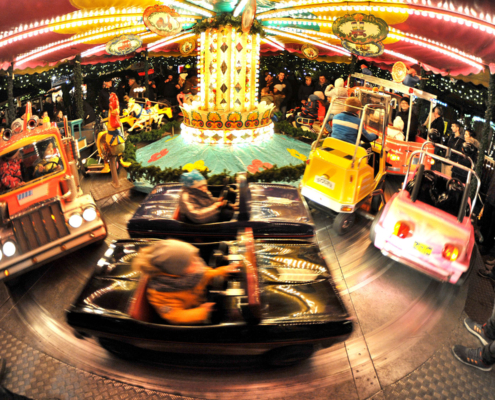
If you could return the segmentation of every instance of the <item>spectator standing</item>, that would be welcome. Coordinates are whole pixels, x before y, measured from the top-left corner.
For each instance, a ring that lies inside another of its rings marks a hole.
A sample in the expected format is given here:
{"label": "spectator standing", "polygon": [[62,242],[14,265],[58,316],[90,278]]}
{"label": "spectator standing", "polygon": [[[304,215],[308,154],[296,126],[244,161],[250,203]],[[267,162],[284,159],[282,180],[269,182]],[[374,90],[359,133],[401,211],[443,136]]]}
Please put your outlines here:
{"label": "spectator standing", "polygon": [[314,85],[314,92],[320,92],[325,93],[327,87],[330,83],[323,74],[320,74],[318,78],[318,82]]}
{"label": "spectator standing", "polygon": [[344,112],[345,104],[344,105],[345,100],[348,96],[348,90],[344,86],[344,81],[341,77],[335,80],[335,88],[330,85],[327,88],[325,95],[330,103],[331,105],[332,100],[339,98],[343,98],[335,103],[332,108],[330,116],[330,119],[332,119],[334,115]]}
{"label": "spectator standing", "polygon": [[173,105],[177,104],[177,96],[178,90],[176,86],[177,84],[174,80],[173,75],[169,74],[164,82],[163,89],[163,96],[166,101],[171,105]]}
{"label": "spectator standing", "polygon": [[466,329],[480,340],[482,346],[477,348],[470,348],[460,345],[455,345],[452,349],[453,354],[456,359],[465,364],[483,371],[490,371],[495,363],[495,306],[492,315],[486,323],[482,325],[477,323],[469,318],[465,318],[464,323]]}
{"label": "spectator standing", "polygon": [[411,66],[407,72],[406,76],[402,83],[404,85],[409,87],[413,87],[417,85],[422,78],[418,76],[417,71],[413,68]]}
{"label": "spectator standing", "polygon": [[125,105],[126,104],[125,97],[126,97],[128,92],[126,83],[122,80],[118,85],[116,93],[118,97],[121,110],[126,108]]}
{"label": "spectator standing", "polygon": [[273,76],[270,74],[269,74],[265,76],[265,83],[264,87],[266,87],[268,88],[270,93],[273,93],[274,91],[274,85],[275,85]]}
{"label": "spectator standing", "polygon": [[[292,88],[289,82],[285,78],[285,72],[280,72],[277,77],[274,81],[274,85],[278,87],[276,94],[274,90],[275,97],[279,97],[280,103],[279,108],[282,114],[281,121],[286,119],[287,106],[292,98]],[[277,101],[274,102],[277,104]]]}
{"label": "spectator standing", "polygon": [[86,100],[83,100],[83,111],[84,115],[83,124],[84,125],[94,122],[96,118],[94,110],[89,104]]}
{"label": "spectator standing", "polygon": [[[409,118],[410,104],[410,98],[405,97],[400,100],[399,108],[393,117],[394,121],[396,117],[400,117],[404,123],[404,128],[403,130],[405,138],[407,131]],[[414,108],[411,114],[411,124],[409,132],[408,141],[410,142],[414,142],[417,134],[419,122],[418,120],[419,116],[415,113]]]}
{"label": "spectator standing", "polygon": [[112,84],[112,80],[108,78],[104,80],[102,89],[101,90],[99,94],[98,102],[99,108],[104,118],[108,116],[109,105],[110,93],[113,92]]}
{"label": "spectator standing", "polygon": [[305,82],[304,84],[300,86],[298,93],[298,102],[299,100],[298,106],[306,104],[307,101],[310,95],[314,93],[314,88],[312,83],[312,79],[309,75],[305,77]]}
{"label": "spectator standing", "polygon": [[480,145],[479,141],[476,138],[476,133],[471,129],[466,129],[465,134],[465,140],[466,142],[471,144],[479,150]]}
{"label": "spectator standing", "polygon": [[135,99],[139,97],[139,92],[135,90],[140,87],[139,86],[134,77],[130,77],[128,81],[129,85],[129,97],[131,98],[135,98]]}
{"label": "spectator standing", "polygon": [[373,74],[366,64],[361,64],[360,69],[361,67],[361,73],[365,75],[372,76],[373,76]]}
{"label": "spectator standing", "polygon": [[155,102],[157,98],[156,85],[154,81],[149,79],[148,86],[149,91],[147,91],[146,96],[149,99],[147,100],[153,101]]}
{"label": "spectator standing", "polygon": [[46,102],[43,107],[44,111],[47,111],[50,118],[53,119],[54,105],[53,105],[51,96],[49,96],[46,98]]}
{"label": "spectator standing", "polygon": [[55,108],[57,115],[61,110],[64,115],[68,113],[66,113],[66,108],[63,101],[62,97],[59,94],[56,99]]}

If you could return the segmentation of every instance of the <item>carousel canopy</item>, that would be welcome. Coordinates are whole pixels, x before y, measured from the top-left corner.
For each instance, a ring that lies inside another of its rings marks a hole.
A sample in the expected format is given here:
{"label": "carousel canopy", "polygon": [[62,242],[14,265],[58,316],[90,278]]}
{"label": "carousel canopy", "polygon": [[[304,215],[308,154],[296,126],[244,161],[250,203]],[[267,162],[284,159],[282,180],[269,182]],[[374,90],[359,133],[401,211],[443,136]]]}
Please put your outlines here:
{"label": "carousel canopy", "polygon": [[[56,64],[60,61],[82,53],[83,64],[109,59],[104,46],[113,39],[125,34],[137,35],[143,43],[135,51],[148,50],[155,53],[178,54],[179,45],[196,36],[191,29],[198,23],[206,25],[222,13],[249,18],[249,12],[254,13],[257,21],[262,24],[266,35],[262,40],[261,54],[275,54],[283,50],[298,54],[327,60],[333,57],[340,62],[349,62],[352,52],[360,54],[360,58],[386,66],[402,60],[406,65],[422,64],[425,69],[445,75],[478,75],[488,68],[495,72],[495,2],[491,0],[374,0],[368,1],[304,0],[271,1],[267,0],[64,0],[17,0],[3,4],[0,18],[0,68],[7,69],[13,60],[15,69],[20,70]],[[167,37],[159,35],[145,25],[143,18],[146,8],[162,4],[176,11],[182,30]],[[335,28],[346,18],[352,18],[352,23],[340,25],[347,38],[337,37]],[[387,31],[384,39],[365,43],[365,38],[378,37],[384,25]],[[313,53],[303,53],[304,45],[313,49]],[[378,19],[386,24],[378,27],[372,23]]]}

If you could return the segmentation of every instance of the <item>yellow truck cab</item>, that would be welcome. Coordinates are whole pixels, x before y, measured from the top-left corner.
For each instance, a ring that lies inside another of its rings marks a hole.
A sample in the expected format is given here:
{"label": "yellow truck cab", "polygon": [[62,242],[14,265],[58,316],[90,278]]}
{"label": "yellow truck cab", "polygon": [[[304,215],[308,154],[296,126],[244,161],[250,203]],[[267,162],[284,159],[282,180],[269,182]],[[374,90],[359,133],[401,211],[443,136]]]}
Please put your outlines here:
{"label": "yellow truck cab", "polygon": [[[385,174],[385,163],[384,134],[380,144],[372,142],[369,151],[360,146],[363,127],[369,118],[378,116],[384,129],[387,120],[386,109],[380,105],[366,105],[363,110],[356,143],[352,144],[335,138],[329,137],[322,139],[323,129],[321,131],[318,138],[313,144],[308,163],[300,187],[302,195],[309,201],[310,205],[325,212],[337,213],[333,226],[339,235],[343,234],[351,228],[355,219],[355,212],[371,195],[372,199],[372,207],[376,212],[382,201],[382,191],[378,190],[384,182]],[[328,119],[328,114],[323,125]]]}
{"label": "yellow truck cab", "polygon": [[9,130],[4,130],[0,146],[0,280],[8,280],[88,244],[103,240],[107,234],[106,226],[98,211],[94,200],[90,194],[83,194],[80,188],[77,165],[78,159],[77,140],[71,136],[63,138],[55,124],[37,127],[31,118],[31,107],[28,103],[24,126],[20,133],[14,134]]}

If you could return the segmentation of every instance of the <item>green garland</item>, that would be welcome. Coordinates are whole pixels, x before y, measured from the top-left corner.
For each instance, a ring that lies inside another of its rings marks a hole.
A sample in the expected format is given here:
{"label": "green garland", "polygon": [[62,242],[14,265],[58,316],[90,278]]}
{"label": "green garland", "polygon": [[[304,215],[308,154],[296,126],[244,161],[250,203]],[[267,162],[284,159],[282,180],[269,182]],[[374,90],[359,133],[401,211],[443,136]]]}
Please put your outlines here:
{"label": "green garland", "polygon": [[[238,31],[241,31],[242,25],[242,16],[235,17],[229,13],[220,13],[214,17],[206,18],[200,21],[194,25],[192,29],[194,33],[199,34],[206,31],[208,29],[213,28],[217,29],[224,26],[230,25]],[[258,34],[262,37],[266,37],[266,33],[262,25],[255,19],[252,25],[249,33],[252,35]]]}
{"label": "green garland", "polygon": [[296,138],[301,138],[305,137],[314,140],[316,140],[319,135],[311,131],[304,130],[300,128],[296,128],[291,124],[287,121],[281,121],[275,123],[275,128],[277,132],[281,132],[288,136]]}

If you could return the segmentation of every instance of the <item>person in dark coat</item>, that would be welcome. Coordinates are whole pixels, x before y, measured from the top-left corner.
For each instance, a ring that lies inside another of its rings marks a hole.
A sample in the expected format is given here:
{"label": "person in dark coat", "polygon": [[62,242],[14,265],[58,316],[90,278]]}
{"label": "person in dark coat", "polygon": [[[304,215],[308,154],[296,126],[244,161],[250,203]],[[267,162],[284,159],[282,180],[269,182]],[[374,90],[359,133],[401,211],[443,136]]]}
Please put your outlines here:
{"label": "person in dark coat", "polygon": [[300,86],[298,93],[298,102],[299,100],[298,106],[306,104],[310,95],[314,94],[314,88],[312,83],[312,79],[309,75],[305,77],[305,82],[304,84]]}
{"label": "person in dark coat", "polygon": [[315,83],[314,88],[314,92],[320,92],[325,93],[327,86],[331,83],[326,79],[325,75],[321,74],[320,76],[319,74],[318,81]]}
{"label": "person in dark coat", "polygon": [[111,92],[114,92],[112,85],[112,80],[109,78],[104,80],[102,89],[101,90],[99,94],[98,101],[99,108],[104,118],[108,116],[109,105],[110,95]]}
{"label": "person in dark coat", "polygon": [[86,100],[83,100],[83,110],[84,116],[83,125],[89,124],[93,122],[96,118],[94,109],[89,104]]}
{"label": "person in dark coat", "polygon": [[174,105],[177,104],[177,98],[178,90],[176,87],[177,83],[174,79],[173,75],[169,74],[164,82],[163,87],[163,95],[164,99],[170,103],[170,105]]}
{"label": "person in dark coat", "polygon": [[53,113],[54,111],[54,106],[52,102],[52,98],[50,96],[46,98],[46,101],[43,106],[43,110],[47,112],[50,119],[53,119],[54,115]]}
{"label": "person in dark coat", "polygon": [[[393,117],[394,121],[396,117],[400,117],[404,123],[404,136],[406,136],[408,126],[409,116],[410,103],[408,98],[405,97],[401,99],[399,104],[399,108]],[[419,123],[417,115],[413,109],[411,116],[411,127],[409,131],[408,141],[413,142],[415,141]]]}
{"label": "person in dark coat", "polygon": [[[276,93],[274,92],[276,98],[279,97],[280,104],[279,108],[282,114],[281,120],[286,120],[287,107],[292,97],[292,87],[290,83],[285,79],[285,72],[280,72],[277,77],[274,81],[274,86],[276,89]],[[274,102],[277,104],[277,101]]]}
{"label": "person in dark coat", "polygon": [[156,85],[154,81],[153,80],[149,80],[148,85],[148,90],[150,90],[146,93],[146,97],[151,101],[156,101],[157,97],[156,89]]}

